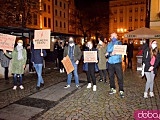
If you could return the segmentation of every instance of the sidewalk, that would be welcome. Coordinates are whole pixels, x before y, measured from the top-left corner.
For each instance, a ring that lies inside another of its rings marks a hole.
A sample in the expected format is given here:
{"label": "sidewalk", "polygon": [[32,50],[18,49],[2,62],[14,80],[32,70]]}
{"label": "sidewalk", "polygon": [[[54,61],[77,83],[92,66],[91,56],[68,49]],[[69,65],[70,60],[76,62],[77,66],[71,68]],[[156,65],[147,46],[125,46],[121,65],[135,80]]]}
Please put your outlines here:
{"label": "sidewalk", "polygon": [[[145,84],[145,79],[140,77],[140,73],[136,69],[136,62],[134,61],[133,69],[127,69],[124,63],[123,64],[124,78],[124,82],[125,98],[120,98],[119,93],[112,95],[108,95],[109,89],[109,84],[102,82],[98,82],[99,76],[98,78],[98,73],[96,74],[97,78],[97,91],[95,92],[91,89],[86,88],[87,84],[86,80],[86,76],[84,72],[80,71],[79,75],[80,81],[81,89],[77,89],[73,80],[70,89],[65,89],[63,88],[66,83],[66,74],[60,74],[58,70],[54,70],[50,64],[51,69],[46,70],[43,76],[45,83],[45,87],[40,90],[41,91],[36,91],[35,87],[36,85],[36,75],[32,74],[24,77],[25,86],[25,90],[21,90],[13,91],[12,86],[6,89],[0,90],[0,119],[11,120],[56,120],[134,120],[134,110],[160,110],[160,74],[158,74],[155,80],[154,89],[155,97],[153,98],[144,99],[143,95]],[[115,85],[118,86],[117,80]]]}

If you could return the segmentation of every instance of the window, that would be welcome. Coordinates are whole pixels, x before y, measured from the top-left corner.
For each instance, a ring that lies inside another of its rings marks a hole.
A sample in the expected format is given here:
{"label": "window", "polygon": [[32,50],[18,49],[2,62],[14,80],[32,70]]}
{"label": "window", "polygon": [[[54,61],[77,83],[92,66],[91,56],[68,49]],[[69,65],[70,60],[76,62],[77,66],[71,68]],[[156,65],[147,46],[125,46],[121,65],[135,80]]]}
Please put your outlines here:
{"label": "window", "polygon": [[62,2],[60,2],[60,7],[62,7]]}
{"label": "window", "polygon": [[132,22],[132,17],[129,17],[129,22]]}
{"label": "window", "polygon": [[33,17],[34,21],[34,25],[37,25],[37,14],[34,14]]}
{"label": "window", "polygon": [[64,10],[66,8],[66,4],[64,2]]}
{"label": "window", "polygon": [[117,21],[116,17],[115,19],[114,17],[114,23],[118,22]]}
{"label": "window", "polygon": [[55,9],[55,16],[57,16],[57,9]]}
{"label": "window", "polygon": [[44,2],[43,8],[46,13],[46,4]]}
{"label": "window", "polygon": [[64,28],[66,28],[66,23],[64,21]]}
{"label": "window", "polygon": [[58,27],[58,21],[56,19],[56,27]]}
{"label": "window", "polygon": [[48,18],[48,27],[51,28],[51,18]]}
{"label": "window", "polygon": [[48,18],[44,17],[44,27],[47,27],[47,19]]}
{"label": "window", "polygon": [[138,8],[135,8],[135,12],[138,12]]}
{"label": "window", "polygon": [[28,16],[28,24],[31,25],[32,23],[32,15],[30,13]]}
{"label": "window", "polygon": [[144,8],[142,6],[141,11],[142,12],[144,12]]}
{"label": "window", "polygon": [[123,17],[120,17],[120,22],[123,22]]}
{"label": "window", "polygon": [[114,14],[117,14],[117,10],[116,11],[115,9]]}
{"label": "window", "polygon": [[50,13],[50,5],[48,5],[48,13]]}
{"label": "window", "polygon": [[60,18],[62,16],[62,12],[60,10]]}
{"label": "window", "polygon": [[139,21],[138,20],[138,18],[135,18],[135,22]]}
{"label": "window", "polygon": [[57,0],[55,0],[55,5],[57,5]]}
{"label": "window", "polygon": [[62,28],[62,22],[60,20],[60,28]]}
{"label": "window", "polygon": [[47,0],[49,1],[51,0]]}
{"label": "window", "polygon": [[120,13],[123,13],[123,9],[120,9]]}
{"label": "window", "polygon": [[64,13],[64,19],[65,17],[65,11]]}
{"label": "window", "polygon": [[143,21],[143,16],[140,16],[140,21]]}
{"label": "window", "polygon": [[129,9],[129,12],[132,13],[132,9]]}

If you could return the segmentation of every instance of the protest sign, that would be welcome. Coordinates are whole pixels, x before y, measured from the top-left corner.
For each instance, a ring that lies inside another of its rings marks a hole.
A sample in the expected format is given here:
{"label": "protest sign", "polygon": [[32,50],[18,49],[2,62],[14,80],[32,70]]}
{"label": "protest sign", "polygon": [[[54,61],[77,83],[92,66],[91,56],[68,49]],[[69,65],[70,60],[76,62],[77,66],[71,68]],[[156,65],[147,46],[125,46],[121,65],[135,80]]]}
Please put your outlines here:
{"label": "protest sign", "polygon": [[35,30],[34,33],[34,41],[33,39],[34,43],[34,49],[50,49],[50,30]]}
{"label": "protest sign", "polygon": [[84,63],[87,62],[97,62],[97,51],[84,51]]}
{"label": "protest sign", "polygon": [[62,61],[60,62],[62,62],[67,73],[67,74],[71,73],[74,69],[74,68],[70,59],[68,55],[65,57],[64,57]]}
{"label": "protest sign", "polygon": [[6,50],[13,51],[16,38],[16,36],[5,34],[0,33],[0,49]]}
{"label": "protest sign", "polygon": [[114,52],[116,53],[114,54],[122,55],[126,55],[127,45],[114,45],[113,53]]}

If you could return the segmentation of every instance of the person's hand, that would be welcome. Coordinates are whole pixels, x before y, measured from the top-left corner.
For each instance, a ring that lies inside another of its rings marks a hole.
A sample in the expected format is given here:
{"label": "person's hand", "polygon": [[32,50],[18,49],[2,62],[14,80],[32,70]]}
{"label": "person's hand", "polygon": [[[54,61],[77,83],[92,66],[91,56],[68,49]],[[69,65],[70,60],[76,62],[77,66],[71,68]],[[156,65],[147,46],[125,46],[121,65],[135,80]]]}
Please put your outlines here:
{"label": "person's hand", "polygon": [[98,63],[98,60],[96,60],[96,63]]}
{"label": "person's hand", "polygon": [[3,49],[3,51],[6,55],[6,49]]}
{"label": "person's hand", "polygon": [[104,55],[107,56],[109,54],[107,53]]}
{"label": "person's hand", "polygon": [[113,51],[111,54],[111,56],[115,55],[117,53]]}
{"label": "person's hand", "polygon": [[153,68],[155,67],[151,66],[148,71],[153,71]]}
{"label": "person's hand", "polygon": [[43,55],[42,51],[41,53],[40,53],[42,57]]}
{"label": "person's hand", "polygon": [[76,64],[79,64],[79,60],[78,61],[77,59]]}
{"label": "person's hand", "polygon": [[23,65],[23,69],[25,69],[25,65]]}

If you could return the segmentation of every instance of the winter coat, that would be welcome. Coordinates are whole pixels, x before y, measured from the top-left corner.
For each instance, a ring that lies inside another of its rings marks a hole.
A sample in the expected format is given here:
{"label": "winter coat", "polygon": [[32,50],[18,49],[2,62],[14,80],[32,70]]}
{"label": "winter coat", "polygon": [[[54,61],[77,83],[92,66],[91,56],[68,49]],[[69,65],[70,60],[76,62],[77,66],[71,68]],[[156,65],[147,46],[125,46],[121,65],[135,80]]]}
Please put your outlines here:
{"label": "winter coat", "polygon": [[[83,71],[88,71],[88,64],[90,63],[84,63],[83,66]],[[95,72],[98,72],[99,70],[97,63],[95,63]],[[92,48],[92,51],[97,51],[97,49],[96,48]],[[89,50],[88,46],[84,51],[89,51]]]}
{"label": "winter coat", "polygon": [[[150,64],[151,58],[149,47],[147,48],[143,51],[142,63],[146,64],[145,65],[144,70],[144,72],[151,72],[147,70],[149,70],[149,68],[153,65]],[[158,53],[156,57],[156,59],[154,65],[153,64],[154,70],[153,68],[154,74],[157,74],[157,67],[159,66],[160,58],[160,53]]]}
{"label": "winter coat", "polygon": [[108,63],[111,64],[121,63],[122,61],[122,55],[116,55],[110,56],[110,55],[113,51],[114,45],[122,45],[122,43],[121,42],[117,40],[114,44],[112,41],[108,44],[106,52],[109,54],[108,57]]}
{"label": "winter coat", "polygon": [[134,50],[133,42],[131,45],[130,43],[127,47],[127,57],[129,58],[133,58],[133,48]]}
{"label": "winter coat", "polygon": [[3,68],[8,67],[9,67],[10,59],[10,58],[5,55],[5,53],[4,55],[2,51],[0,51],[0,59],[1,65]]}
{"label": "winter coat", "polygon": [[32,46],[31,51],[31,62],[35,64],[43,64],[44,57],[47,56],[46,50],[42,49],[44,50],[42,50],[43,56],[41,56],[41,50],[39,49],[34,49]]}
{"label": "winter coat", "polygon": [[23,74],[24,72],[24,66],[26,65],[27,55],[26,49],[22,49],[22,53],[23,59],[19,60],[18,59],[18,52],[16,47],[11,53],[12,54],[6,53],[6,55],[11,58],[12,58],[12,65],[11,70],[13,74]]}
{"label": "winter coat", "polygon": [[[74,62],[76,62],[76,61],[81,59],[82,53],[78,45],[75,45],[74,48]],[[65,56],[69,55],[69,47],[71,46],[67,45],[69,46],[65,46],[64,50],[63,57],[67,57]]]}
{"label": "winter coat", "polygon": [[106,68],[106,56],[105,58],[106,50],[106,45],[104,46],[98,44],[97,46],[98,52],[98,66],[99,70],[105,70]]}

